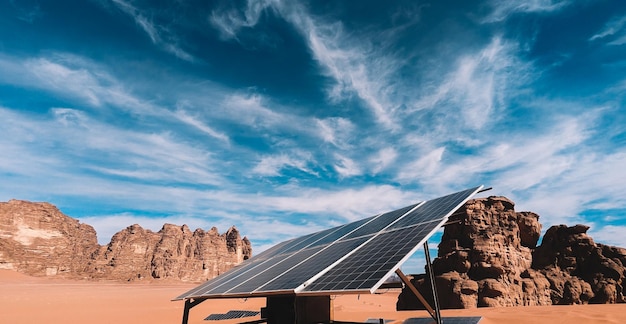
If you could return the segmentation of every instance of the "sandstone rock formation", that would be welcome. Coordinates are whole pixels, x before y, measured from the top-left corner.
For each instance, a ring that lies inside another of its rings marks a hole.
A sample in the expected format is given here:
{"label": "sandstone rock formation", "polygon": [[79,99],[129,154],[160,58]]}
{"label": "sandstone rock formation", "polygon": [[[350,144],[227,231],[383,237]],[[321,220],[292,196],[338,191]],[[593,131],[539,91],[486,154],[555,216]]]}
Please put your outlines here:
{"label": "sandstone rock formation", "polygon": [[[541,231],[538,214],[530,212],[515,212],[513,202],[503,197],[490,197],[469,201],[449,219],[454,223],[445,227],[437,258],[432,262],[441,308],[468,308],[488,306],[503,306],[625,302],[623,293],[626,259],[626,250],[595,243],[586,233],[588,227],[581,225],[570,227],[563,225],[550,228],[544,236],[541,246],[536,247]],[[406,288],[398,298],[397,309],[420,309],[424,308]],[[430,285],[425,276],[414,276],[413,284],[431,301]]]}
{"label": "sandstone rock formation", "polygon": [[550,283],[552,304],[612,303],[625,302],[624,291],[626,268],[626,249],[594,243],[593,239],[586,234],[589,227],[584,225],[577,225],[570,227],[561,225],[551,227],[545,234],[542,244],[535,250],[532,267],[544,274]]}
{"label": "sandstone rock formation", "polygon": [[225,234],[219,234],[216,228],[206,231],[197,228],[193,233],[186,225],[180,226],[167,224],[157,233],[142,228],[135,224],[115,234],[108,245],[100,246],[97,242],[95,230],[91,226],[84,224],[63,214],[52,204],[12,200],[6,203],[0,203],[0,269],[13,269],[30,275],[43,276],[58,276],[76,278],[130,280],[149,278],[191,281],[201,281],[212,278],[250,257],[252,252],[250,243],[247,238],[241,238],[237,229],[233,226]]}
{"label": "sandstone rock formation", "polygon": [[224,272],[251,256],[251,245],[247,238],[241,239],[238,230],[233,226],[225,233],[220,235],[215,227],[206,232],[201,229],[196,229],[193,233],[185,224],[182,227],[166,223],[159,232],[155,233],[135,224],[115,234],[110,242],[97,257],[94,277],[114,278],[126,280],[131,280],[145,278],[155,278],[159,279],[172,278],[187,281],[207,280]]}
{"label": "sandstone rock formation", "polygon": [[45,275],[49,276],[62,275],[75,275],[80,276],[97,255],[99,248],[95,230],[91,226],[84,224],[63,214],[53,205],[46,203],[34,203],[12,200],[7,203],[0,203],[0,269],[13,269],[29,275]]}

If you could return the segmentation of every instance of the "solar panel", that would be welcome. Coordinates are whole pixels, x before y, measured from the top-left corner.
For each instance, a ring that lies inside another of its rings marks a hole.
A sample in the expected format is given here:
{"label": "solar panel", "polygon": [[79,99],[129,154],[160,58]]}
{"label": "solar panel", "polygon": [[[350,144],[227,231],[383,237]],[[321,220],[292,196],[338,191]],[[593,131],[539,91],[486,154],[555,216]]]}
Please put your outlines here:
{"label": "solar panel", "polygon": [[453,212],[457,209],[476,192],[476,188],[472,188],[428,201],[423,204],[418,208],[414,210],[409,214],[392,224],[388,229],[402,228],[402,227],[421,224],[427,222],[441,220]]}
{"label": "solar panel", "polygon": [[254,291],[264,285],[269,281],[281,275],[306,259],[312,256],[321,250],[323,246],[318,246],[300,251],[290,256],[290,257],[279,260],[270,267],[232,288],[223,292],[226,293],[233,294],[240,293],[249,293]]}
{"label": "solar panel", "polygon": [[412,210],[418,204],[414,204],[394,211],[383,214],[377,217],[370,222],[366,225],[351,233],[346,237],[347,239],[364,235],[374,234],[380,231],[386,227],[394,221],[399,217],[403,215],[410,210]]}
{"label": "solar panel", "polygon": [[305,261],[261,288],[262,291],[291,290],[295,289],[303,283],[303,281],[313,277],[313,276],[331,265],[343,256],[347,255],[349,251],[351,251],[365,242],[370,237],[366,236],[362,236],[354,239],[340,241],[336,243]]}
{"label": "solar panel", "polygon": [[239,266],[179,296],[177,300],[192,298],[251,297],[279,293],[295,294],[360,292],[368,290],[372,292],[376,289],[447,220],[450,215],[483,187],[480,186],[421,203],[412,205],[389,212],[307,235],[280,243],[274,247],[246,261]]}
{"label": "solar panel", "polygon": [[373,238],[361,246],[340,263],[320,276],[311,283],[305,283],[299,288],[304,292],[338,292],[370,290],[371,293],[380,286],[389,275],[396,269],[445,222],[446,218],[450,215],[477,192],[479,188],[473,188],[428,201],[411,210],[382,230]]}
{"label": "solar panel", "polygon": [[410,227],[380,234],[368,242],[322,276],[304,288],[305,292],[360,290],[368,290],[377,284],[391,270],[401,261],[403,257],[419,244],[432,228],[415,225]]}
{"label": "solar panel", "polygon": [[210,320],[214,321],[219,320],[223,320],[241,318],[255,316],[259,314],[261,312],[256,311],[238,310],[231,310],[224,314],[211,314],[204,319],[205,320]]}

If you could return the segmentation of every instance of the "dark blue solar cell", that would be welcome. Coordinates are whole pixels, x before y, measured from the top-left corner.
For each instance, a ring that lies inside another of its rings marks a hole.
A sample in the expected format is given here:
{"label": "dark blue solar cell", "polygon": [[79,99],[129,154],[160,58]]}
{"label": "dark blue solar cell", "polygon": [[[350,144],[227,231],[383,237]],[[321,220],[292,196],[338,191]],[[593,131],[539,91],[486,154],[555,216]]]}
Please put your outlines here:
{"label": "dark blue solar cell", "polygon": [[264,260],[260,260],[248,263],[244,266],[234,268],[235,271],[230,271],[213,279],[202,285],[202,289],[198,289],[191,297],[203,296],[213,294],[220,294],[225,291],[223,287],[235,282],[240,282],[244,278],[248,278],[249,272],[255,273],[259,269],[263,269],[271,262],[272,258]]}
{"label": "dark blue solar cell", "polygon": [[312,246],[324,245],[330,243],[334,242],[340,239],[352,231],[353,231],[372,219],[373,217],[368,218],[357,221],[344,225],[339,228],[334,232],[319,240],[312,244]]}
{"label": "dark blue solar cell", "polygon": [[291,290],[296,288],[350,252],[362,244],[372,236],[363,236],[351,240],[336,242],[302,263],[260,288],[261,291]]}
{"label": "dark blue solar cell", "polygon": [[343,239],[350,239],[356,237],[378,233],[381,230],[390,224],[394,221],[399,217],[403,215],[418,204],[416,204],[409,206],[383,214],[378,216],[370,222],[366,224],[362,227],[351,233]]}
{"label": "dark blue solar cell", "polygon": [[276,255],[283,253],[284,250],[293,243],[296,239],[291,239],[293,240],[288,240],[277,244],[266,250],[262,252],[258,255],[252,257],[251,259],[255,259],[264,260]]}
{"label": "dark blue solar cell", "polygon": [[389,229],[394,229],[434,221],[441,221],[448,213],[452,213],[470,197],[479,188],[472,188],[428,201],[413,211],[390,226]]}
{"label": "dark blue solar cell", "polygon": [[437,226],[416,226],[383,233],[377,236],[305,288],[304,291],[330,291],[363,290],[370,289],[383,278],[413,249]]}
{"label": "dark blue solar cell", "polygon": [[246,293],[252,292],[266,284],[271,280],[281,275],[290,269],[319,251],[324,247],[321,246],[301,250],[293,254],[286,258],[278,260],[274,263],[270,265],[265,269],[255,274],[251,277],[238,283],[226,291],[227,294]]}

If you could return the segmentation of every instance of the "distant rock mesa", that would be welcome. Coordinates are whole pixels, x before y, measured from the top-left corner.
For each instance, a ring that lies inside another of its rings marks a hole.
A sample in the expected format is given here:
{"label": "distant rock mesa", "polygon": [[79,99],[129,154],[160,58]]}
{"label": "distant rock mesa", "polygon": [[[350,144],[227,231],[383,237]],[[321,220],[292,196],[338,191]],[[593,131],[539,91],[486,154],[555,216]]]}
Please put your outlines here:
{"label": "distant rock mesa", "polygon": [[70,278],[116,280],[130,281],[144,279],[168,279],[184,281],[202,281],[215,277],[252,256],[251,244],[247,238],[241,238],[237,229],[233,226],[225,234],[219,234],[215,227],[207,231],[198,228],[192,232],[186,225],[180,226],[165,224],[161,230],[155,233],[136,224],[130,226],[114,235],[108,245],[100,246],[97,241],[96,233],[93,227],[63,214],[54,206],[48,203],[38,203],[16,200],[0,203],[0,269],[10,269],[34,276],[52,276]]}
{"label": "distant rock mesa", "polygon": [[[624,291],[626,268],[626,249],[596,243],[585,233],[590,227],[583,225],[568,226],[564,225],[554,226],[547,230],[540,246],[536,246],[541,232],[540,216],[531,212],[515,212],[513,202],[505,197],[493,197],[469,200],[450,220],[458,222],[445,227],[437,258],[432,262],[441,308],[469,308],[495,306],[519,306],[603,303],[625,303]],[[404,289],[398,300],[397,306],[399,310],[424,309],[408,289]],[[426,298],[432,300],[429,283],[424,275],[417,275],[412,282]]]}

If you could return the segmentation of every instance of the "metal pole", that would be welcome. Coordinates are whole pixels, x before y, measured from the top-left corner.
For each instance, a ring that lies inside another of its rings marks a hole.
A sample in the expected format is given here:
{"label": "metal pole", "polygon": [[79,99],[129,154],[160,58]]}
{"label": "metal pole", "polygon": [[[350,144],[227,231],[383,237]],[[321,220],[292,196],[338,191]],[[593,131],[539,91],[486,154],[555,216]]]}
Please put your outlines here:
{"label": "metal pole", "polygon": [[190,309],[196,306],[206,300],[207,299],[194,299],[192,302],[192,299],[186,299],[185,302],[183,316],[182,320],[182,324],[188,324],[188,320],[189,314]]}
{"label": "metal pole", "polygon": [[396,268],[396,273],[404,283],[414,294],[422,304],[428,312],[432,318],[436,320],[436,315],[434,310],[422,295],[401,270],[398,268],[397,270]]}
{"label": "metal pole", "polygon": [[191,307],[191,303],[189,299],[187,299],[185,300],[183,316],[182,320],[182,324],[188,324],[188,321],[189,311]]}
{"label": "metal pole", "polygon": [[443,323],[440,312],[440,307],[437,292],[435,280],[435,274],[434,276],[432,265],[427,240],[424,244],[425,253],[429,276],[431,283],[431,287],[433,295],[435,315],[435,319],[437,324],[441,324]]}

